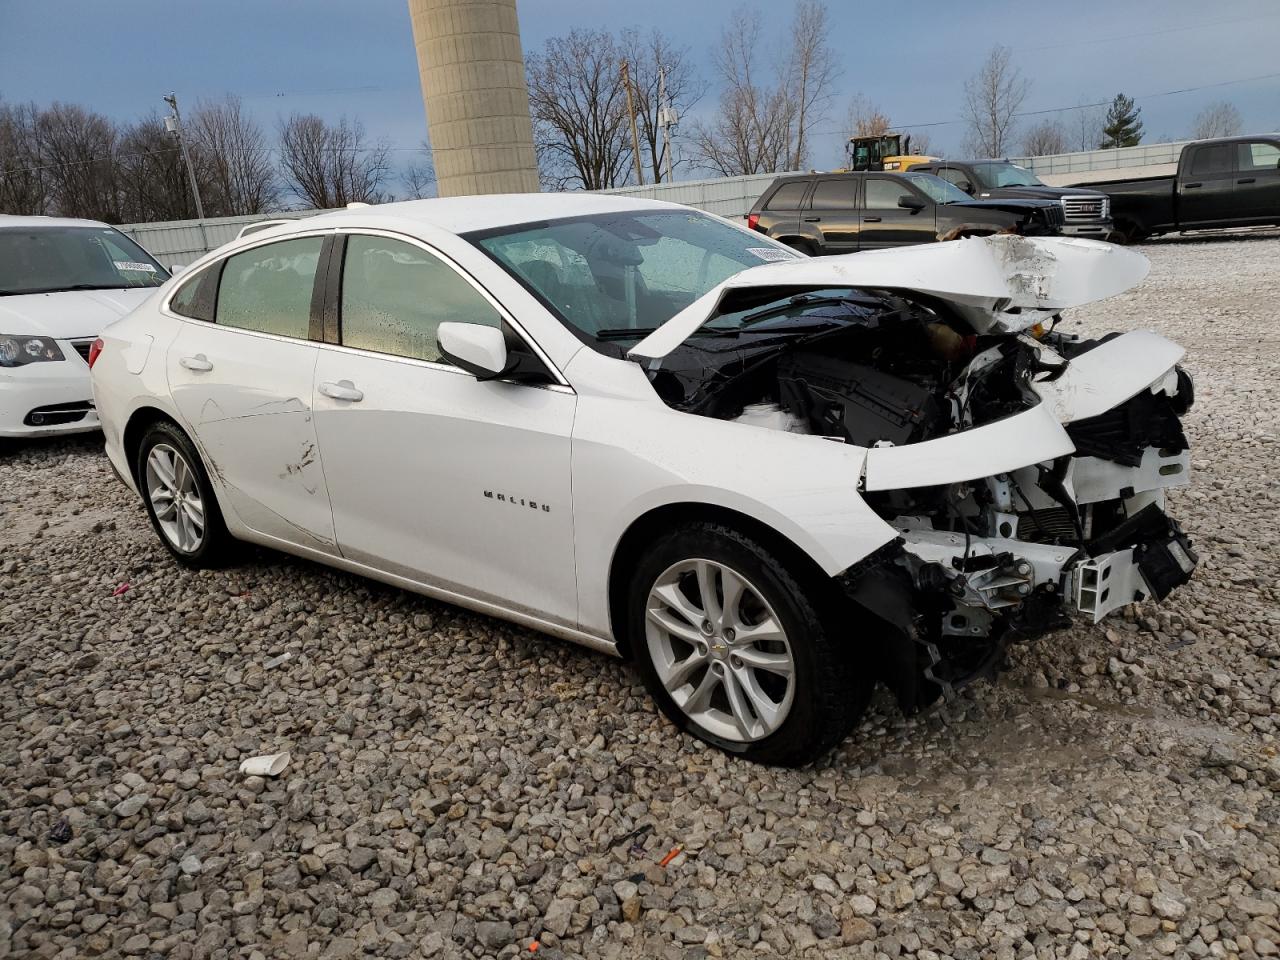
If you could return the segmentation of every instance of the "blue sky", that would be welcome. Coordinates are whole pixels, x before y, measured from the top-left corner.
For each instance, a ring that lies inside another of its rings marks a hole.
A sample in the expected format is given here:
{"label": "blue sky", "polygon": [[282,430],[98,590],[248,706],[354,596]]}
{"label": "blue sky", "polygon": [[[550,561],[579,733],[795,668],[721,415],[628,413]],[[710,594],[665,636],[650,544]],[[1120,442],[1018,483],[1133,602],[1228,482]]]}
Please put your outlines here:
{"label": "blue sky", "polygon": [[[1280,72],[1280,4],[1274,0],[1079,0],[1073,3],[914,0],[898,3],[828,0],[832,21],[831,44],[845,61],[835,100],[817,139],[813,162],[820,167],[838,164],[840,131],[849,95],[861,91],[901,125],[959,120],[963,84],[995,42],[1009,45],[1032,86],[1023,110],[1040,110],[1105,99],[1120,91],[1139,96],[1148,139],[1185,137],[1195,114],[1212,100],[1229,99],[1243,113],[1247,133],[1280,128],[1280,76],[1156,98],[1147,95]],[[406,0],[111,0],[0,0],[0,96],[10,101],[75,101],[125,122],[164,106],[159,98],[173,89],[187,106],[202,98],[235,92],[271,130],[277,116],[295,111],[360,117],[372,137],[387,136],[407,157],[426,132]],[[732,0],[653,0],[624,4],[587,0],[518,0],[526,52],[575,27],[614,29],[625,26],[659,27],[689,47],[711,86],[697,110],[713,110],[716,94],[708,55],[722,27],[742,4]],[[754,2],[769,33],[781,40],[792,12],[788,0]],[[959,122],[929,127],[935,151],[958,151],[965,129]]]}

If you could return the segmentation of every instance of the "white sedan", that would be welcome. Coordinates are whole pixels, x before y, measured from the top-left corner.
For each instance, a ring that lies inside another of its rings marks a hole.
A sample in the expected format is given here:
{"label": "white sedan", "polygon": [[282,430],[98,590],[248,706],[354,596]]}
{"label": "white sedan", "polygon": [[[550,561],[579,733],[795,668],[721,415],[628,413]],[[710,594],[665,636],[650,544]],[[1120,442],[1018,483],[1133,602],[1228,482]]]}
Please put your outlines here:
{"label": "white sedan", "polygon": [[1091,240],[997,237],[811,260],[725,220],[672,204],[599,196],[536,195],[426,200],[345,211],[266,229],[207,255],[146,305],[104,332],[92,375],[110,460],[141,496],[163,544],[192,568],[222,561],[238,539],[275,547],[633,659],[662,711],[694,736],[756,761],[798,765],[845,738],[881,681],[912,711],[989,672],[1010,640],[1047,633],[1077,615],[1096,620],[1140,597],[1161,598],[1189,578],[1197,560],[1189,540],[1163,510],[1165,489],[1187,483],[1188,447],[1179,420],[1192,394],[1177,345],[1146,331],[1083,342],[1051,330],[1061,309],[1118,293],[1146,275],[1144,257]]}
{"label": "white sedan", "polygon": [[135,308],[170,277],[167,271],[131,239],[106,224],[88,220],[0,215],[0,438],[17,438],[97,430],[99,421],[92,404],[88,362],[89,351],[99,331]]}

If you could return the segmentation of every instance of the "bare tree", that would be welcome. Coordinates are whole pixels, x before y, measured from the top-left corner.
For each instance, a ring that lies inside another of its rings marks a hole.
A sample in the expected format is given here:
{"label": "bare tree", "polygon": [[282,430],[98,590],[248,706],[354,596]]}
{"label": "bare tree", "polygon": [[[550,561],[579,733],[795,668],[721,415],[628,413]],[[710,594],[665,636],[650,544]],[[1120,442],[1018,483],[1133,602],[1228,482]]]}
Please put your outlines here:
{"label": "bare tree", "polygon": [[1008,47],[997,45],[991,49],[986,60],[977,73],[966,81],[964,87],[964,114],[969,126],[969,146],[974,154],[984,157],[1002,157],[1011,145],[1017,112],[1027,96],[1030,84],[1012,60],[1012,51]]}
{"label": "bare tree", "polygon": [[1103,137],[1104,114],[1100,107],[1083,103],[1073,111],[1074,116],[1070,127],[1069,148],[1075,151],[1088,151],[1096,149]]}
{"label": "bare tree", "polygon": [[915,132],[910,134],[910,153],[918,155],[923,155],[927,156],[932,154],[932,142],[931,135],[926,131]]}
{"label": "bare tree", "polygon": [[61,215],[85,217],[112,223],[122,222],[116,179],[115,154],[119,135],[113,123],[105,117],[77,106],[56,102],[38,113],[36,124],[40,155],[48,173],[53,210]]}
{"label": "bare tree", "polygon": [[772,172],[786,169],[792,159],[791,140],[794,101],[787,90],[787,70],[783,68],[773,84],[763,84],[757,80],[756,68],[760,65],[761,28],[758,14],[750,9],[738,8],[722,34],[719,48],[714,52],[713,61],[723,87],[718,110],[710,122],[698,121],[693,130],[692,147],[698,163],[725,176]]}
{"label": "bare tree", "polygon": [[367,145],[363,124],[343,117],[332,127],[317,115],[295,115],[280,123],[280,157],[282,170],[287,186],[303,201],[319,209],[340,207],[352,202],[380,202],[386,198],[381,189],[390,171],[389,146],[385,141]]}
{"label": "bare tree", "polygon": [[39,110],[35,103],[11,105],[0,102],[0,213],[33,215],[47,213],[51,186],[48,173],[42,162],[37,125]]}
{"label": "bare tree", "polygon": [[266,212],[277,205],[279,191],[278,182],[266,136],[259,124],[244,112],[239,98],[228,94],[222,101],[199,102],[186,123],[191,149],[209,189],[201,188],[206,211],[217,211],[211,215],[231,216]]}
{"label": "bare tree", "polygon": [[[173,135],[166,130],[163,120],[153,111],[151,115],[121,130],[115,162],[115,182],[118,193],[119,214],[123,222],[150,222],[189,219],[197,216],[185,166]],[[202,196],[206,197],[210,184],[197,167]]]}
{"label": "bare tree", "polygon": [[[655,29],[646,35],[634,30],[622,31],[619,45],[630,66],[638,128],[647,180],[654,183],[662,182],[666,174],[663,153],[662,131],[659,122],[662,105],[659,100],[659,71],[663,74],[666,99],[678,116],[684,116],[701,98],[707,86],[697,75],[695,65],[687,47],[678,46],[665,34]],[[672,156],[673,168],[686,160]]]}
{"label": "bare tree", "polygon": [[544,184],[554,189],[602,189],[625,184],[631,174],[632,162],[625,90],[620,75],[623,54],[613,36],[606,32],[573,30],[566,36],[548,39],[542,51],[526,57],[526,69],[539,165]]}
{"label": "bare tree", "polygon": [[401,181],[406,193],[407,199],[419,199],[436,196],[437,190],[437,179],[431,147],[428,141],[423,140],[420,146],[420,153],[414,155],[408,162],[403,173]]}
{"label": "bare tree", "polygon": [[860,92],[853,95],[850,99],[846,115],[845,138],[882,136],[892,129],[889,117],[867,97]]}
{"label": "bare tree", "polygon": [[1191,139],[1204,139],[1235,136],[1239,134],[1243,128],[1243,122],[1240,112],[1231,102],[1225,100],[1211,103],[1197,115],[1194,121],[1191,134]]}
{"label": "bare tree", "polygon": [[1066,130],[1059,119],[1044,119],[1026,131],[1022,139],[1022,151],[1027,156],[1041,156],[1068,152],[1068,139]]}
{"label": "bare tree", "polygon": [[794,149],[792,167],[799,170],[807,164],[810,133],[813,127],[824,119],[825,111],[831,100],[831,87],[841,71],[837,60],[827,42],[830,29],[827,7],[819,0],[799,0],[792,24],[792,47],[790,57],[789,93],[795,114]]}

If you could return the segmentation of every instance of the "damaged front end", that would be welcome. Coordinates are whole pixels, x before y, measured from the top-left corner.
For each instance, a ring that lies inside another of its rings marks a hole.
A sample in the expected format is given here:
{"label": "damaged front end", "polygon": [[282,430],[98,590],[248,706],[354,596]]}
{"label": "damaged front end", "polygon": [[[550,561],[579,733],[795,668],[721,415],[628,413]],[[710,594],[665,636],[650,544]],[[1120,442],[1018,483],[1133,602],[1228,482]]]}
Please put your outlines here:
{"label": "damaged front end", "polygon": [[[850,601],[886,625],[880,672],[906,710],[917,708],[996,668],[1008,643],[1066,627],[1074,615],[1095,622],[1133,601],[1163,598],[1191,577],[1197,561],[1192,542],[1164,511],[1166,490],[1188,483],[1189,447],[1180,420],[1194,400],[1191,378],[1176,364],[1183,351],[1157,334],[1139,332],[1086,341],[1057,331],[1063,309],[1127,289],[1145,275],[1145,260],[1127,250],[1091,242],[994,237],[941,245],[919,263],[896,261],[879,271],[865,254],[842,258],[838,269],[785,265],[770,269],[772,282],[724,290],[709,322],[658,358],[644,353],[655,388],[671,406],[696,414],[810,435],[867,448],[863,475],[855,481],[868,504],[899,536],[836,578]],[[968,246],[951,261],[941,248]]]}

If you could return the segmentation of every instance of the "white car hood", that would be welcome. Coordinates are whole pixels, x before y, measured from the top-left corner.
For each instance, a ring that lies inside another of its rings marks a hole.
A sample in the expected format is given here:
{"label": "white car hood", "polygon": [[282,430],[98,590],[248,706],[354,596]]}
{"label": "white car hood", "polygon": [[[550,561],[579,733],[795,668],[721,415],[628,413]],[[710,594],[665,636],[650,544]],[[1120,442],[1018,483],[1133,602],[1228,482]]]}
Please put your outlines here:
{"label": "white car hood", "polygon": [[95,337],[109,324],[135,309],[160,287],[81,291],[15,295],[0,297],[0,334],[42,336],[63,339]]}
{"label": "white car hood", "polygon": [[[729,290],[756,287],[854,287],[911,291],[947,300],[980,331],[1011,331],[1028,327],[1041,318],[1038,311],[1054,312],[1111,297],[1139,283],[1149,271],[1149,262],[1138,253],[1103,242],[1074,238],[1032,238],[1008,234],[821,258],[801,258],[752,267],[732,276],[687,307],[629,350],[628,357],[650,359],[665,357],[710,319]],[[1008,313],[1012,308],[1030,313]]]}

